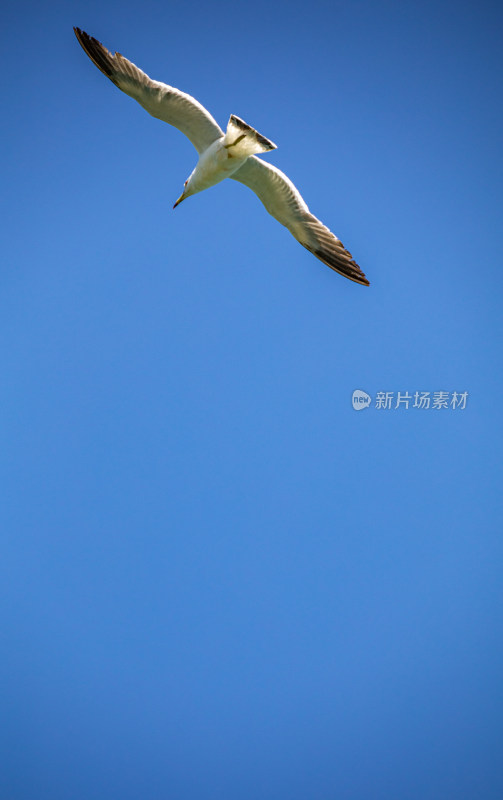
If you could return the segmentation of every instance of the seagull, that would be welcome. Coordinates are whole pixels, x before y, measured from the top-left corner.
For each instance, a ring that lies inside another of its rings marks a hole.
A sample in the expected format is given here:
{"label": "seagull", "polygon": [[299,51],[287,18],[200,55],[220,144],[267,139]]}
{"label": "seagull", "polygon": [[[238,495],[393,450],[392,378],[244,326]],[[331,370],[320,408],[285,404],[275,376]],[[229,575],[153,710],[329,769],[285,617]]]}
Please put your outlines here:
{"label": "seagull", "polygon": [[119,53],[112,54],[95,38],[75,26],[74,31],[80,44],[94,64],[120,89],[135,100],[151,115],[177,128],[187,136],[199,154],[198,163],[184,184],[183,192],[173,205],[174,209],[185,199],[228,178],[241,182],[254,191],[270,214],[287,229],[298,241],[321,261],[335,271],[355,282],[368,286],[369,282],[351,255],[336,236],[312,214],[298,190],[286,175],[276,167],[257,157],[257,153],[265,153],[275,149],[276,145],[237,116],[231,114],[225,134],[211,114],[193,97],[167,84],[153,80],[133,63]]}

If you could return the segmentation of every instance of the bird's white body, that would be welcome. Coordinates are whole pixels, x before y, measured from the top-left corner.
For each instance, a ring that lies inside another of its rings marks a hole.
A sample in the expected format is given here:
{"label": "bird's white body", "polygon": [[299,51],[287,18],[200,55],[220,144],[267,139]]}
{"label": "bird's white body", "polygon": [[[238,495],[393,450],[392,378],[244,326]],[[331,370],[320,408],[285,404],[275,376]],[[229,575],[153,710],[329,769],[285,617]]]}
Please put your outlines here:
{"label": "bird's white body", "polygon": [[175,207],[184,199],[209,188],[227,178],[231,178],[246,185],[255,192],[269,213],[290,231],[301,244],[329,267],[352,280],[365,285],[369,284],[364,274],[337,237],[312,214],[295,186],[282,171],[259,158],[255,155],[276,149],[276,145],[235,115],[231,115],[225,134],[213,117],[195,98],[169,85],[153,80],[130,61],[118,53],[112,54],[98,41],[79,29],[74,28],[77,38],[91,60],[115,85],[142,105],[149,114],[180,129],[191,140],[199,155],[198,163],[185,183],[184,191],[175,203]]}
{"label": "bird's white body", "polygon": [[186,182],[184,191],[176,204],[187,197],[204,190],[230,177],[242,167],[249,156],[256,153],[265,152],[276,148],[275,144],[261,135],[257,131],[235,115],[231,115],[225,135],[220,136],[200,152],[199,160],[195,168]]}
{"label": "bird's white body", "polygon": [[184,195],[186,197],[202,191],[216,184],[229,177],[241,167],[249,156],[240,156],[232,154],[232,149],[226,147],[224,143],[226,137],[222,137],[211,144],[200,156],[197,165],[189,177],[185,188]]}

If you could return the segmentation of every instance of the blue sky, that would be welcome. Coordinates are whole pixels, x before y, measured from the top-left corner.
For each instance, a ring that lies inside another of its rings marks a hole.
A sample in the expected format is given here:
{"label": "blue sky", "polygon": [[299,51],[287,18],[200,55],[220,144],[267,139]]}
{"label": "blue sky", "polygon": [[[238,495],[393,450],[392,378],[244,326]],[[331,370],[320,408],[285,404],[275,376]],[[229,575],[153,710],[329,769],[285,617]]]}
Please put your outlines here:
{"label": "blue sky", "polygon": [[[502,83],[502,10],[490,3],[159,3],[22,3],[5,10],[2,28],[3,92],[2,286],[0,291],[3,649],[2,796],[11,800],[132,798],[309,800],[465,800],[502,797],[501,493]],[[368,290],[332,272],[301,247],[244,186],[230,180],[171,209],[195,163],[196,152],[178,131],[153,119],[112,85],[87,59],[71,31],[76,24],[151,74],[196,96],[223,126],[234,112],[279,145],[267,158],[291,176],[313,211],[342,239],[372,282]],[[375,408],[380,392],[469,392],[466,409]],[[371,406],[356,413],[350,402],[355,388],[372,396]]]}

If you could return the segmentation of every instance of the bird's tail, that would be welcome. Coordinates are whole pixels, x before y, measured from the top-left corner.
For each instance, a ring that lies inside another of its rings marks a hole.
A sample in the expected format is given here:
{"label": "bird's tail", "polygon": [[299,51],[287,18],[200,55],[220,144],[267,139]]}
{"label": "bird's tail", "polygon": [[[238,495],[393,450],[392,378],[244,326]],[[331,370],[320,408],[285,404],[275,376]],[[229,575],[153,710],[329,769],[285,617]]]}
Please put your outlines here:
{"label": "bird's tail", "polygon": [[230,155],[234,157],[243,157],[276,149],[277,146],[235,115],[231,115],[229,121],[223,144],[227,148]]}

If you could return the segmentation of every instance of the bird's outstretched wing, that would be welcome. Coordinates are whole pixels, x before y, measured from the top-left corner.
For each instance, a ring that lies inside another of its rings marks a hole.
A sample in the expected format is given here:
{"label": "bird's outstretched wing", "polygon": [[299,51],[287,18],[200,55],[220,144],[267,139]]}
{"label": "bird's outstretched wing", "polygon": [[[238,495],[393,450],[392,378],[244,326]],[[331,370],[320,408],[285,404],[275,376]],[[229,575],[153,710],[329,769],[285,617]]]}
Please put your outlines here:
{"label": "bird's outstretched wing", "polygon": [[346,277],[363,285],[369,285],[369,281],[354,260],[350,252],[346,250],[339,239],[310,212],[307,205],[294,185],[282,171],[254,156],[250,156],[244,164],[230,177],[246,185],[255,192],[269,213],[290,231],[297,240],[325,264]]}
{"label": "bird's outstretched wing", "polygon": [[78,28],[74,28],[78,41],[93,62],[117,87],[137,101],[150,114],[177,128],[188,137],[199,153],[203,152],[211,143],[225,134],[211,115],[199,102],[189,95],[161,82],[153,80],[130,61],[117,52],[113,55],[97,40]]}

